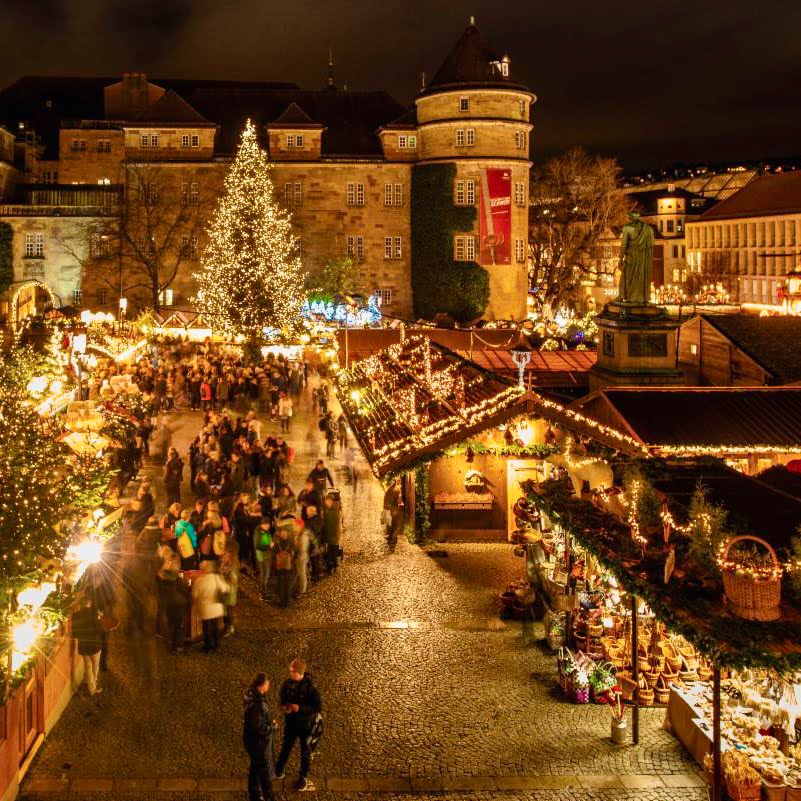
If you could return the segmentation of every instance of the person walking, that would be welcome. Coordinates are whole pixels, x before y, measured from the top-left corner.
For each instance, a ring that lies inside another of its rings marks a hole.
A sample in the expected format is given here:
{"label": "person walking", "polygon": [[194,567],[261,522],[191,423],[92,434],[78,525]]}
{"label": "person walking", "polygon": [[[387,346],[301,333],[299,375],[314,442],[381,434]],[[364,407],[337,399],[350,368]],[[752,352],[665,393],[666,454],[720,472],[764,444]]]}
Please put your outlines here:
{"label": "person walking", "polygon": [[248,801],[272,801],[274,794],[272,787],[272,781],[275,776],[275,769],[273,759],[273,734],[275,725],[270,713],[268,694],[270,683],[265,673],[259,672],[255,676],[244,696],[243,744],[250,761],[248,776]]}
{"label": "person walking", "polygon": [[219,646],[219,626],[225,612],[223,601],[223,596],[229,592],[230,586],[217,572],[218,566],[215,560],[206,560],[201,563],[202,575],[195,580],[192,589],[192,600],[198,611],[198,615],[202,622],[203,636],[204,643],[203,648],[204,652],[216,651]]}
{"label": "person walking", "polygon": [[[306,593],[308,585],[309,563],[312,541],[311,533],[302,519],[297,518],[294,523],[294,535],[296,551],[295,560],[295,567],[297,587],[296,596],[301,597]],[[309,507],[311,510],[315,507]]]}
{"label": "person walking", "polygon": [[306,663],[299,658],[292,661],[289,666],[289,676],[282,684],[279,695],[284,717],[283,742],[276,766],[276,778],[283,778],[286,765],[296,740],[300,742],[300,773],[294,789],[300,791],[305,790],[309,787],[308,777],[311,759],[311,752],[309,738],[314,717],[322,712],[322,700],[318,689],[314,686],[311,675],[306,671]]}
{"label": "person walking", "polygon": [[183,479],[183,475],[184,463],[177,451],[174,447],[170,447],[168,452],[164,470],[164,483],[167,496],[167,501],[168,505],[180,503],[181,499],[181,487]]}
{"label": "person walking", "polygon": [[347,420],[343,412],[337,420],[337,431],[340,450],[340,456],[344,456],[344,453],[347,447],[347,429],[348,431]]}
{"label": "person walking", "polygon": [[307,481],[311,481],[318,493],[320,501],[325,497],[326,485],[326,481],[332,488],[334,485],[334,481],[329,469],[325,465],[323,460],[319,459],[307,477]]}
{"label": "person walking", "polygon": [[342,526],[341,510],[338,502],[331,495],[325,498],[324,523],[325,553],[327,571],[331,575],[335,573],[339,563],[340,557]]}
{"label": "person walking", "polygon": [[291,596],[295,573],[295,559],[297,551],[292,528],[283,525],[278,528],[274,547],[275,559],[275,566],[278,582],[279,603],[282,608],[288,607]]}
{"label": "person walking", "polygon": [[84,666],[84,678],[89,696],[94,696],[102,693],[102,689],[98,688],[97,684],[102,646],[103,631],[97,610],[93,604],[90,595],[86,594],[82,596],[79,609],[72,616],[72,633],[78,644],[78,653],[83,658]]}
{"label": "person walking", "polygon": [[398,535],[403,529],[404,523],[403,500],[398,478],[394,478],[385,493],[383,503],[383,510],[389,513],[389,524],[387,528],[387,537],[392,544],[397,540]]}
{"label": "person walking", "polygon": [[285,393],[281,393],[278,403],[278,413],[280,420],[280,429],[282,433],[288,433],[291,419],[293,412],[293,408],[292,399]]}
{"label": "person walking", "polygon": [[271,522],[269,517],[263,517],[253,533],[253,544],[258,572],[260,594],[263,601],[268,601],[269,597],[268,589],[274,546],[271,528]]}

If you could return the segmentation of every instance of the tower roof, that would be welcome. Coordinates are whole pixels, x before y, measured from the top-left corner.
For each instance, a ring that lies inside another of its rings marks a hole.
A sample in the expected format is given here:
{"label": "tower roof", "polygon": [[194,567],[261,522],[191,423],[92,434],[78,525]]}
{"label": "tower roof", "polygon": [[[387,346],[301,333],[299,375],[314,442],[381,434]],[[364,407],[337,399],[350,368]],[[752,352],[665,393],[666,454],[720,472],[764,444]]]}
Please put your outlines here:
{"label": "tower roof", "polygon": [[461,89],[480,88],[504,88],[522,91],[530,94],[530,90],[524,85],[514,82],[508,73],[504,74],[503,63],[508,64],[508,57],[498,54],[487,44],[471,17],[471,22],[428,84],[420,94],[425,95]]}

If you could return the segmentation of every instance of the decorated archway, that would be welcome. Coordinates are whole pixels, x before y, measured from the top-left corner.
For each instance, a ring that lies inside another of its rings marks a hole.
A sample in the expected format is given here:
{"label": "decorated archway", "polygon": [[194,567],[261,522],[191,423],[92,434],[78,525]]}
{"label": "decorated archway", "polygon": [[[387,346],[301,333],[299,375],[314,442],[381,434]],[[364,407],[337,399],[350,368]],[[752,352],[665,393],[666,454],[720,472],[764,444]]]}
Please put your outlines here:
{"label": "decorated archway", "polygon": [[59,304],[58,298],[52,290],[43,282],[36,280],[28,280],[11,287],[12,295],[9,318],[15,331],[21,322],[26,318],[51,308],[56,308]]}

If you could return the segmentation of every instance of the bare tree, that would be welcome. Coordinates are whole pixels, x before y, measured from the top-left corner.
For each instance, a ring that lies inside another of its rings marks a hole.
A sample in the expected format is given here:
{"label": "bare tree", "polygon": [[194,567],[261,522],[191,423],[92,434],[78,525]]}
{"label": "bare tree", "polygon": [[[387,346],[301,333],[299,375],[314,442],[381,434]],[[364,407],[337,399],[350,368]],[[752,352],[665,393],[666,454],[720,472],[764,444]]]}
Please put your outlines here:
{"label": "bare tree", "polygon": [[704,286],[714,286],[720,284],[732,299],[737,301],[739,297],[739,283],[737,275],[733,272],[731,251],[711,251],[704,253],[700,272],[689,271],[684,286],[685,293],[689,298],[696,297],[701,291]]}
{"label": "bare tree", "polygon": [[120,296],[142,297],[144,304],[159,312],[162,303],[162,293],[172,285],[180,269],[198,255],[199,242],[209,210],[208,193],[201,190],[200,181],[183,170],[176,170],[160,164],[137,163],[126,165],[126,183],[114,213],[88,218],[80,233],[60,240],[60,246],[82,264],[84,275]]}
{"label": "bare tree", "polygon": [[598,252],[604,240],[617,235],[632,204],[618,188],[620,167],[614,159],[592,156],[580,148],[575,148],[546,162],[541,169],[531,172],[529,227],[530,285],[540,304],[549,304],[553,308],[570,303],[574,300],[582,279],[599,275]]}

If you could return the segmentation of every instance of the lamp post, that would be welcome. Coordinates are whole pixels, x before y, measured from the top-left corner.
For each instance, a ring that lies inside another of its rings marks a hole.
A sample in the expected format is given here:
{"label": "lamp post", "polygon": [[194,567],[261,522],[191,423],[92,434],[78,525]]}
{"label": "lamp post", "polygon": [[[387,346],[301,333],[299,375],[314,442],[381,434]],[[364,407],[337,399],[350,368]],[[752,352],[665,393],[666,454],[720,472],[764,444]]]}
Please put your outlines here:
{"label": "lamp post", "polygon": [[514,346],[510,350],[512,360],[518,366],[518,381],[520,389],[525,389],[525,370],[531,359],[531,348],[524,342],[521,334],[519,342]]}

